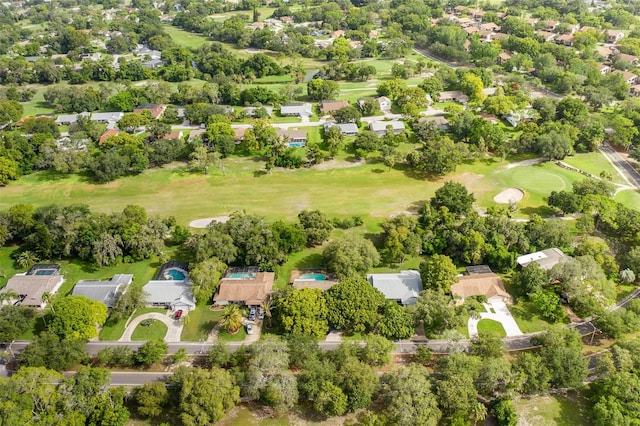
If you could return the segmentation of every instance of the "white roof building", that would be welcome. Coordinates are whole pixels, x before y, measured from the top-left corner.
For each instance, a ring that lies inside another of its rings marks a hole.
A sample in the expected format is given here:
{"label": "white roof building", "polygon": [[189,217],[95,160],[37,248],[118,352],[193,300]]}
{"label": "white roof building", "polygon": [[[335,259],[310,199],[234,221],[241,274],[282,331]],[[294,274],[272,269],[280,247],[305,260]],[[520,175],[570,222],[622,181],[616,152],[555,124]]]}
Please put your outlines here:
{"label": "white roof building", "polygon": [[399,273],[377,274],[371,274],[367,275],[367,279],[373,286],[384,294],[386,299],[394,300],[405,306],[415,304],[418,297],[423,288],[419,271],[413,270],[406,270]]}

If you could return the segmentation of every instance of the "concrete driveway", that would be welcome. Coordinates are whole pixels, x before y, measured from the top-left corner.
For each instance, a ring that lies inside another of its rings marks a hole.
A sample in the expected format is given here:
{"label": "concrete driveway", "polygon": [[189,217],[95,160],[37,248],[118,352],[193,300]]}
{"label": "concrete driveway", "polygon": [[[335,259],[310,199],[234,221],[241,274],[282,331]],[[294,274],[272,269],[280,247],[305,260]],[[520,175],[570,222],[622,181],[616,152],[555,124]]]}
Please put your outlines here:
{"label": "concrete driveway", "polygon": [[505,330],[507,337],[518,336],[523,335],[516,322],[505,303],[496,299],[493,299],[488,302],[483,304],[487,312],[480,313],[480,318],[469,318],[468,323],[469,338],[478,337],[478,322],[482,319],[488,319],[500,322]]}
{"label": "concrete driveway", "polygon": [[183,326],[181,321],[177,321],[171,318],[167,314],[155,313],[147,313],[137,317],[130,322],[126,328],[122,336],[118,341],[123,342],[131,342],[131,337],[135,329],[143,320],[150,319],[161,321],[169,328],[164,338],[164,342],[180,342],[180,338]]}

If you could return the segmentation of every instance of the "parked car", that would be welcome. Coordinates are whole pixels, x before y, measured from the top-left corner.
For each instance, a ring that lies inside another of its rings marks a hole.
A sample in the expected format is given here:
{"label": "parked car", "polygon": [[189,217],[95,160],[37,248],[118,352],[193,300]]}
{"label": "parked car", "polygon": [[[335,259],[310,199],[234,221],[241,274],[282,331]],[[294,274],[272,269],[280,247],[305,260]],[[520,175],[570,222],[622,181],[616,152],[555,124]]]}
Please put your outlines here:
{"label": "parked car", "polygon": [[251,308],[250,310],[249,319],[250,320],[252,321],[256,319],[256,310],[255,308]]}
{"label": "parked car", "polygon": [[260,320],[264,319],[265,313],[263,309],[259,309],[258,313],[258,317]]}
{"label": "parked car", "polygon": [[252,335],[253,333],[253,326],[251,324],[247,324],[246,329],[246,331],[248,335]]}
{"label": "parked car", "polygon": [[176,319],[174,320],[179,320],[181,317],[183,313],[183,310],[177,310],[174,317]]}

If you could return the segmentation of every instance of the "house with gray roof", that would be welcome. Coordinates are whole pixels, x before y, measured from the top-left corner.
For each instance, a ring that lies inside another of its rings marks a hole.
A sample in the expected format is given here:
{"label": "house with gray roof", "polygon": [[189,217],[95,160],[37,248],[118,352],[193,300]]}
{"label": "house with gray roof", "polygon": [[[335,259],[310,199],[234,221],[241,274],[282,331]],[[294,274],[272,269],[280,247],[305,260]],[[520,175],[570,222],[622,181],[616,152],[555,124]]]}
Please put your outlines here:
{"label": "house with gray roof", "polygon": [[565,261],[568,257],[558,248],[550,248],[544,250],[524,255],[517,258],[517,262],[520,267],[524,267],[532,263],[537,263],[542,268],[546,270],[550,270],[557,264]]}
{"label": "house with gray roof", "polygon": [[281,106],[280,113],[281,116],[289,116],[308,117],[313,115],[313,108],[312,104],[308,103],[303,103],[301,104],[286,104]]}
{"label": "house with gray roof", "polygon": [[415,304],[418,297],[423,288],[419,271],[413,270],[406,270],[399,273],[375,274],[368,274],[367,279],[373,286],[384,294],[386,299],[395,301],[404,306]]}
{"label": "house with gray roof", "polygon": [[124,117],[124,112],[104,112],[102,113],[92,113],[90,119],[92,121],[98,122],[103,124],[114,123],[118,121]]}
{"label": "house with gray roof", "polygon": [[377,134],[378,136],[382,136],[386,134],[389,127],[396,135],[406,130],[405,129],[405,124],[401,121],[393,120],[391,121],[374,121],[370,123],[370,130]]}
{"label": "house with gray roof", "polygon": [[256,111],[259,110],[264,110],[266,114],[266,116],[271,117],[273,113],[273,108],[271,107],[266,107],[262,106],[264,107],[247,107],[243,109],[243,112],[245,116],[250,117],[255,117],[256,115]]}
{"label": "house with gray roof", "polygon": [[342,135],[347,136],[357,136],[359,128],[355,123],[342,123],[328,122],[324,124],[324,129],[325,131],[333,127],[338,127],[340,130]]}
{"label": "house with gray roof", "polygon": [[185,310],[191,310],[195,308],[196,302],[191,290],[192,284],[191,280],[187,279],[183,280],[153,280],[148,282],[143,288],[144,292],[147,293],[147,305],[151,307],[164,307],[175,311],[180,309]]}
{"label": "house with gray roof", "polygon": [[109,308],[113,307],[121,295],[131,283],[133,279],[133,274],[117,274],[109,280],[104,281],[96,280],[80,280],[74,287],[72,291],[72,295],[77,296],[84,296],[90,299],[102,303]]}
{"label": "house with gray roof", "polygon": [[78,114],[61,114],[56,118],[55,123],[58,125],[70,125],[75,124],[78,120]]}
{"label": "house with gray roof", "polygon": [[153,70],[162,67],[166,64],[164,60],[158,59],[151,59],[151,60],[143,62],[141,63],[142,67]]}

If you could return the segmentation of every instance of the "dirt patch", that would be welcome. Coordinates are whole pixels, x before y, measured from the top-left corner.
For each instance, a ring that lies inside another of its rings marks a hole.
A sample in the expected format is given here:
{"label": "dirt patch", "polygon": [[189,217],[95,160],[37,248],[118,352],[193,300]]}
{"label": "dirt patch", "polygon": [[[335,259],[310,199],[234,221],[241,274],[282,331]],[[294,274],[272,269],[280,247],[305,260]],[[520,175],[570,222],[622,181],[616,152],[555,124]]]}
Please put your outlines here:
{"label": "dirt patch", "polygon": [[521,201],[524,196],[524,192],[517,188],[509,188],[504,190],[495,196],[494,199],[495,203],[506,204],[515,203]]}
{"label": "dirt patch", "polygon": [[530,166],[538,164],[544,162],[544,158],[536,158],[534,159],[526,160],[518,162],[507,164],[504,168],[509,169],[516,167],[526,166]]}
{"label": "dirt patch", "polygon": [[347,168],[356,167],[365,164],[365,160],[352,162],[348,161],[337,160],[329,160],[313,166],[312,169],[324,171],[326,170]]}
{"label": "dirt patch", "polygon": [[189,226],[193,228],[207,228],[211,223],[216,222],[221,223],[225,223],[231,218],[228,216],[219,216],[217,217],[197,219],[190,222]]}

